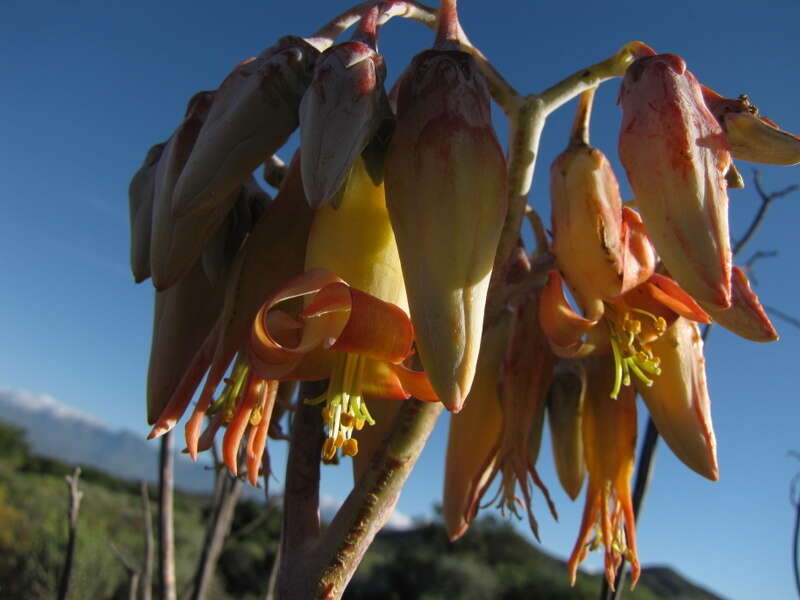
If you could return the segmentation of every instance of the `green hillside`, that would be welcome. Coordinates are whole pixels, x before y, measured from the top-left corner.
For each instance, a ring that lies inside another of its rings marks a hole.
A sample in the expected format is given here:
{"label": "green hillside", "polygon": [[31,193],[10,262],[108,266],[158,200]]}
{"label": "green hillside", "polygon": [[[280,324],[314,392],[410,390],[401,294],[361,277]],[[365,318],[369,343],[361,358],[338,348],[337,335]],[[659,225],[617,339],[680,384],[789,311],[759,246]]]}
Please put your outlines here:
{"label": "green hillside", "polygon": [[[581,576],[575,588],[568,587],[564,563],[539,551],[513,529],[512,523],[488,517],[480,520],[456,545],[448,542],[438,522],[409,531],[384,533],[377,538],[346,593],[347,600],[558,599],[597,599],[600,578]],[[73,467],[31,454],[20,429],[0,423],[0,597],[9,600],[33,600],[54,598],[66,543],[67,487],[63,478]],[[127,574],[115,552],[123,554],[131,562],[140,566],[144,554],[143,509],[138,483],[121,480],[97,470],[84,469],[80,484],[84,493],[78,525],[77,551],[69,598],[127,599]],[[218,599],[264,599],[267,579],[277,548],[280,525],[279,509],[245,500],[238,505],[231,535],[221,557],[211,597]],[[191,583],[203,540],[210,497],[177,493],[175,504],[176,562],[179,598]],[[713,600],[719,597],[706,593],[667,568],[645,570],[637,590],[624,596],[636,600]]]}

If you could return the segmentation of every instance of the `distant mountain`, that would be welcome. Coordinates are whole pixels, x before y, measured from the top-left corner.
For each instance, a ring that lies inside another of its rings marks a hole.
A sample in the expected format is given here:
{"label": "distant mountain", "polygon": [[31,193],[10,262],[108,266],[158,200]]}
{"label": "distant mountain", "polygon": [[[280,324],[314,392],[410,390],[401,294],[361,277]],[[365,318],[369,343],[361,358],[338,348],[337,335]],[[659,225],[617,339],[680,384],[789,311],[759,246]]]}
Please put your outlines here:
{"label": "distant mountain", "polygon": [[[0,387],[0,415],[2,419],[24,429],[27,439],[35,453],[56,458],[64,462],[95,467],[124,479],[156,481],[159,444],[147,441],[141,436],[130,431],[115,429],[72,407],[64,405],[48,395]],[[185,455],[178,454],[175,463],[175,486],[186,491],[207,492],[211,489],[212,476],[202,463],[192,463]]]}
{"label": "distant mountain", "polygon": [[[34,453],[57,459],[65,463],[95,467],[122,479],[156,481],[159,444],[130,431],[112,428],[80,410],[59,402],[51,396],[0,386],[0,419],[24,429],[26,438]],[[213,478],[201,460],[194,464],[185,454],[176,453],[175,468],[175,486],[186,492],[210,492]],[[392,530],[402,530],[414,527],[417,522],[401,512],[394,511],[385,528]],[[321,499],[321,512],[323,520],[330,520],[341,505],[341,499],[323,495]],[[243,490],[244,497],[260,502],[264,496],[263,490],[246,485]]]}
{"label": "distant mountain", "polygon": [[664,598],[687,600],[723,600],[721,597],[689,581],[668,566],[649,566],[642,570],[640,582]]}

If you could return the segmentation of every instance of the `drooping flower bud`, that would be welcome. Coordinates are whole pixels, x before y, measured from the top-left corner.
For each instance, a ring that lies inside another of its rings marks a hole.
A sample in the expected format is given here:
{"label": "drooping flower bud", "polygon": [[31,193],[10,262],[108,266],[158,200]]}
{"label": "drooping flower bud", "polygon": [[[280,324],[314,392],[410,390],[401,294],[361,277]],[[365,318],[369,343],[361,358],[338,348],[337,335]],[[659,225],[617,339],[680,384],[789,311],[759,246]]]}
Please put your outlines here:
{"label": "drooping flower bud", "polygon": [[[196,237],[195,243],[203,249],[201,257],[203,268],[210,281],[215,282],[223,280],[234,260],[244,239],[250,233],[272,199],[256,182],[252,176],[240,189],[237,200],[221,225],[208,241],[203,248],[200,244],[205,243]],[[186,219],[191,222],[191,217]]]}
{"label": "drooping flower bud", "polygon": [[732,156],[737,159],[759,163],[788,166],[800,163],[800,138],[783,130],[773,121],[760,115],[757,107],[751,103],[748,96],[743,95],[738,98],[725,98],[709,88],[703,86],[703,92],[706,103],[721,125],[729,144]]}
{"label": "drooping flower bud", "polygon": [[652,343],[653,353],[660,358],[661,375],[653,379],[652,386],[636,385],[659,432],[678,458],[695,471],[712,480],[718,480],[718,467],[716,455],[716,443],[710,413],[710,400],[707,389],[702,339],[697,324],[685,318],[678,318],[663,335]]}
{"label": "drooping flower bud", "polygon": [[[264,213],[245,242],[229,272],[222,311],[216,323],[188,366],[180,371],[180,381],[160,415],[149,437],[155,437],[173,428],[188,406],[195,391],[208,372],[198,403],[208,407],[215,391],[237,352],[244,347],[249,338],[253,321],[264,301],[289,279],[302,273],[305,248],[313,213],[305,201],[302,188],[299,160],[295,159],[290,166],[280,192]],[[200,417],[196,433],[199,437]]]}
{"label": "drooping flower bud", "polygon": [[602,152],[588,145],[572,145],[552,164],[550,189],[552,206],[553,246],[556,262],[585,313],[591,318],[603,314],[602,299],[617,297],[623,291],[624,259],[625,251],[622,235],[622,207],[618,184],[610,164]]}
{"label": "drooping flower bud", "polygon": [[620,93],[623,116],[619,146],[620,157],[625,168],[639,209],[652,242],[665,265],[681,286],[697,299],[721,308],[729,307],[731,294],[731,255],[728,227],[728,201],[725,176],[730,164],[728,144],[719,124],[704,103],[700,86],[681,58],[674,55],[658,55],[639,58],[628,69]]}
{"label": "drooping flower bud", "polygon": [[192,212],[207,211],[221,203],[232,202],[231,197],[258,165],[282,146],[298,125],[298,106],[311,77],[311,70],[319,52],[302,38],[287,36],[255,58],[243,62],[222,82],[203,130],[176,186],[171,208],[178,216]]}
{"label": "drooping flower bud", "polygon": [[575,500],[579,494],[585,477],[586,468],[585,464],[582,435],[582,417],[584,397],[586,385],[584,372],[577,361],[561,361],[556,370],[548,392],[547,403],[547,412],[554,460],[560,483],[569,497]]}
{"label": "drooping flower bud", "polygon": [[353,40],[329,48],[316,61],[313,79],[300,104],[301,149],[303,183],[308,202],[315,208],[331,201],[340,189],[357,157],[362,153],[383,119],[390,112],[383,86],[386,74],[385,63],[375,47],[377,6],[363,18],[361,26]]}
{"label": "drooping flower bud", "polygon": [[[194,95],[188,104],[185,119],[167,142],[158,164],[155,175],[153,216],[150,251],[150,267],[153,284],[159,291],[169,288],[194,264],[194,260],[185,261],[183,270],[177,272],[170,268],[169,259],[173,252],[175,221],[172,211],[172,200],[176,184],[196,143],[200,131],[208,115],[214,96],[214,92],[201,92]],[[183,256],[184,244],[177,244],[177,254]],[[224,218],[224,212],[217,224]],[[199,256],[200,250],[193,257]]]}
{"label": "drooping flower bud", "polygon": [[473,58],[463,51],[433,49],[417,55],[399,83],[396,129],[390,145],[385,169],[388,208],[397,240],[421,360],[439,397],[450,410],[459,411],[471,387],[478,356],[486,296],[496,251],[506,211],[506,168],[504,155],[492,128],[487,86]]}
{"label": "drooping flower bud", "polygon": [[130,250],[130,257],[131,267],[135,282],[139,283],[150,277],[150,253],[152,217],[154,198],[155,177],[158,163],[166,144],[160,143],[150,148],[142,166],[133,177],[129,186],[129,210],[131,241]]}

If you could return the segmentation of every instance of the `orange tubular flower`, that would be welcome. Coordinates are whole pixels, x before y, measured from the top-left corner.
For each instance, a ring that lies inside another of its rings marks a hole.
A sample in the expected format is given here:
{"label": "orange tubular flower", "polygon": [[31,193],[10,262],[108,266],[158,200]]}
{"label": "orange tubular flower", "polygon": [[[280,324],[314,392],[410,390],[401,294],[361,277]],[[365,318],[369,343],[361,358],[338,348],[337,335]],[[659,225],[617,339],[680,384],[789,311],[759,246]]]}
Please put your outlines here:
{"label": "orange tubular flower", "polygon": [[[616,400],[610,397],[613,383],[609,358],[591,358],[584,361],[587,371],[587,387],[582,418],[584,452],[589,479],[585,507],[577,541],[568,562],[571,584],[575,583],[578,565],[584,560],[590,548],[602,544],[605,549],[605,576],[613,590],[616,571],[623,557],[631,564],[631,589],[635,586],[640,574],[640,567],[636,550],[635,521],[632,504],[630,482],[634,465],[636,438],[636,407],[634,389],[626,388]],[[592,542],[593,531],[597,537]]]}
{"label": "orange tubular flower", "polygon": [[[387,214],[382,184],[376,185],[369,176],[362,159],[358,159],[346,182],[340,207],[326,206],[317,210],[306,242],[306,272],[287,281],[260,305],[245,345],[220,397],[212,403],[213,393],[238,346],[239,311],[248,312],[256,290],[242,272],[249,266],[246,245],[243,262],[234,266],[233,300],[191,365],[156,424],[151,437],[170,429],[184,411],[207,366],[212,363],[207,382],[186,427],[187,448],[193,457],[209,446],[217,429],[228,424],[222,450],[228,467],[236,473],[236,450],[249,425],[248,461],[254,462],[268,429],[277,381],[330,379],[329,389],[318,401],[327,403],[322,413],[329,432],[323,456],[330,460],[340,447],[344,454],[355,455],[359,447],[352,433],[373,420],[363,398],[367,396],[385,399],[404,399],[412,395],[424,400],[438,400],[424,373],[413,371],[401,365],[412,353],[414,331],[405,309],[407,305],[397,251]],[[293,206],[300,206],[295,198],[300,177],[300,164],[294,161],[282,191],[294,198]],[[205,416],[213,417],[205,431],[200,433]],[[289,197],[280,195],[275,202],[279,207]],[[250,239],[260,239],[261,228],[256,229]],[[292,300],[306,298],[305,306]]]}
{"label": "orange tubular flower", "polygon": [[[698,322],[709,323],[710,318],[697,303],[670,278],[654,273],[648,280],[615,299],[605,300],[603,318],[590,320],[574,312],[565,298],[560,272],[554,270],[549,273],[548,281],[543,291],[539,314],[543,329],[549,338],[551,348],[559,356],[566,358],[585,356],[597,350],[610,348],[614,358],[614,384],[611,391],[612,397],[617,397],[622,385],[628,386],[632,383],[631,374],[645,385],[652,385],[651,375],[661,375],[660,360],[651,346],[679,316]],[[595,343],[587,343],[582,339],[588,334]]]}
{"label": "orange tubular flower", "polygon": [[728,202],[725,175],[732,163],[727,141],[719,124],[706,106],[700,86],[681,58],[674,55],[657,55],[639,58],[628,68],[620,93],[623,116],[619,145],[619,153],[649,235],[665,266],[680,284],[696,299],[722,309],[731,304],[731,255],[728,227]]}
{"label": "orange tubular flower", "polygon": [[[499,507],[517,515],[517,504],[523,505],[527,512],[528,521],[534,536],[539,540],[538,525],[532,511],[532,482],[543,492],[552,516],[557,519],[555,506],[535,467],[539,454],[544,421],[547,393],[553,374],[556,360],[539,325],[538,294],[531,293],[513,311],[509,342],[503,367],[504,373],[502,382],[501,403],[503,414],[503,425],[496,467],[502,478],[499,493]],[[522,500],[516,496],[517,483],[522,494]]]}
{"label": "orange tubular flower", "polygon": [[[406,311],[407,304],[397,249],[386,210],[383,185],[373,183],[362,158],[357,160],[346,184],[340,207],[324,206],[319,209],[312,227],[307,248],[306,273],[286,285],[267,301],[256,319],[251,338],[249,358],[254,371],[267,378],[308,380],[330,378],[328,390],[318,401],[326,403],[322,415],[329,431],[323,453],[325,459],[331,459],[339,447],[346,454],[355,455],[358,449],[352,432],[373,421],[363,398],[404,399],[412,395],[423,400],[438,401],[425,374],[408,369],[402,364],[413,352],[414,330]],[[278,305],[299,297],[307,297],[305,307],[294,314],[278,309]]]}

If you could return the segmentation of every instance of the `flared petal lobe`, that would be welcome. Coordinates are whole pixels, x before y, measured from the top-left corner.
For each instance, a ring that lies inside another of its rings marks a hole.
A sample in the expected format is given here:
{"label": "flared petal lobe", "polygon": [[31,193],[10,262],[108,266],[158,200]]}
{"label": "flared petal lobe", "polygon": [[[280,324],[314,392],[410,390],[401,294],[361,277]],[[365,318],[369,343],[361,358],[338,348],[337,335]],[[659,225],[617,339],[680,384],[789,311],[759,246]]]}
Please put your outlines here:
{"label": "flared petal lobe", "polygon": [[695,298],[721,308],[729,307],[731,300],[731,255],[728,226],[728,201],[725,175],[730,165],[728,145],[720,125],[705,105],[699,85],[682,60],[674,55],[657,55],[638,59],[628,69],[620,93],[623,116],[619,146],[619,153],[649,235],[658,253],[672,276]]}
{"label": "flared petal lobe", "polygon": [[417,55],[399,83],[396,129],[390,145],[385,170],[388,209],[397,240],[416,338],[423,366],[439,396],[449,409],[459,411],[471,387],[478,355],[486,296],[495,254],[506,211],[506,167],[503,152],[492,129],[487,86],[472,57],[463,52],[430,50]]}

